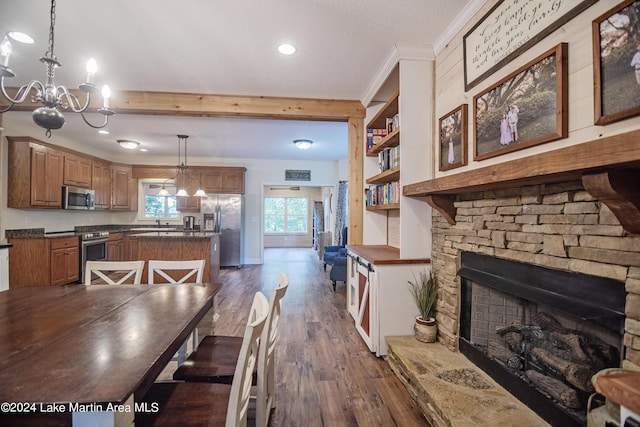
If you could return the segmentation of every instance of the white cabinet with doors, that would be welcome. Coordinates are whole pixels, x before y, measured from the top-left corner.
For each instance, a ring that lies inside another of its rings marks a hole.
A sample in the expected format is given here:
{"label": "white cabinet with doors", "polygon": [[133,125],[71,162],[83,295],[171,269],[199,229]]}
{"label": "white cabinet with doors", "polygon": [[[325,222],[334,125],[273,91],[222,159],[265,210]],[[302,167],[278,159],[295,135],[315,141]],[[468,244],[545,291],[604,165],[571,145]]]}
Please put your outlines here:
{"label": "white cabinet with doors", "polygon": [[383,356],[387,354],[386,336],[413,335],[413,328],[418,311],[410,292],[408,282],[430,267],[427,259],[398,259],[397,249],[386,246],[369,245],[365,246],[348,245],[347,280],[347,304],[349,312],[355,322],[356,329],[370,350],[378,356]]}

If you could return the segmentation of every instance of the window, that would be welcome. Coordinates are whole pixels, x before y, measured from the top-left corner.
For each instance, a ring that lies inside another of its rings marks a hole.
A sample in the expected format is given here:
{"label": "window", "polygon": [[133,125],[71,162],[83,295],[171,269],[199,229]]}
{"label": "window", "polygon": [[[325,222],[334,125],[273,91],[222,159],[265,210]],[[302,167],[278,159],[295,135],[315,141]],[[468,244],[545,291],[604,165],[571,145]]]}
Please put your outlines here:
{"label": "window", "polygon": [[177,202],[175,194],[175,186],[172,184],[164,187],[172,194],[169,196],[159,196],[157,195],[162,187],[162,185],[156,182],[142,182],[142,188],[144,200],[144,212],[141,213],[143,219],[163,220],[179,218],[179,213],[177,210]]}
{"label": "window", "polygon": [[293,197],[267,197],[265,200],[265,233],[307,233],[308,229],[307,219],[308,217],[308,211],[307,207],[308,203],[307,198]]}

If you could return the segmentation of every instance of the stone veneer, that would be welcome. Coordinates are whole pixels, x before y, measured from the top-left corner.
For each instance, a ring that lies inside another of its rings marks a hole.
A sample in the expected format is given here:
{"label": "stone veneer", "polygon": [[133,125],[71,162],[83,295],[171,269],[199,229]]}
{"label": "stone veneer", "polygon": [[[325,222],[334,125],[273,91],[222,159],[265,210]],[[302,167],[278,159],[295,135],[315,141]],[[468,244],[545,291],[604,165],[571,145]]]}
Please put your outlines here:
{"label": "stone veneer", "polygon": [[436,210],[433,215],[433,234],[432,265],[440,285],[439,301],[437,306],[438,340],[452,351],[456,351],[458,345],[460,282],[457,272],[460,267],[460,252],[467,251],[564,270],[611,278],[625,283],[627,292],[625,331],[624,337],[625,355],[622,368],[640,371],[640,236],[627,233],[605,204],[593,199],[584,189],[580,180],[559,183],[538,185],[502,190],[471,193],[458,195],[455,204],[457,209],[456,224],[451,226]]}

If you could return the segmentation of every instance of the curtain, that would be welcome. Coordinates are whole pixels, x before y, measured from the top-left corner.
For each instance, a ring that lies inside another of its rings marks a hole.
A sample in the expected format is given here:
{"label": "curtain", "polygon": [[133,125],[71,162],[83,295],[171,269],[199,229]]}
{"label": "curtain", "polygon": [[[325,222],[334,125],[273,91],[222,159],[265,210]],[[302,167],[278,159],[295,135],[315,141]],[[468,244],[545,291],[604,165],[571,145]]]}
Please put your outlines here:
{"label": "curtain", "polygon": [[346,181],[339,181],[338,189],[338,193],[336,213],[336,217],[334,237],[334,243],[337,245],[346,245],[348,242],[342,242],[342,232],[343,228],[347,225],[348,211],[348,202],[347,198],[348,182]]}
{"label": "curtain", "polygon": [[313,222],[314,222],[313,237],[313,246],[316,251],[319,247],[319,238],[318,234],[320,231],[324,231],[324,207],[322,201],[314,201]]}

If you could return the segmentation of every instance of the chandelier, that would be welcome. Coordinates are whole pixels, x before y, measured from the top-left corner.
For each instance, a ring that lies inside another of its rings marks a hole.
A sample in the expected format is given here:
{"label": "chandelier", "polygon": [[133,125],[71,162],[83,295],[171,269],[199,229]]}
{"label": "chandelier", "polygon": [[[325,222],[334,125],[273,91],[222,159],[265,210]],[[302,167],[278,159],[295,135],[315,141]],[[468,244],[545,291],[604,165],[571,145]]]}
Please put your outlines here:
{"label": "chandelier", "polygon": [[[15,77],[15,74],[8,66],[12,48],[9,38],[20,41],[20,36],[26,36],[21,33],[8,33],[0,44],[0,86],[4,97],[9,101],[9,105],[0,111],[0,114],[10,110],[14,105],[24,102],[31,90],[35,90],[35,96],[31,97],[31,102],[44,104],[34,110],[32,116],[35,123],[39,126],[46,129],[46,136],[50,137],[52,129],[59,129],[65,124],[65,117],[60,110],[69,110],[76,113],[80,113],[86,124],[97,129],[106,127],[109,117],[116,113],[109,107],[110,88],[106,85],[102,88],[103,106],[96,110],[104,116],[104,122],[100,125],[95,125],[89,122],[84,113],[89,107],[92,93],[99,92],[93,81],[97,68],[96,62],[93,58],[88,61],[86,67],[87,75],[86,82],[78,86],[79,90],[86,94],[86,100],[83,105],[79,99],[64,86],[56,86],[54,82],[55,69],[61,66],[54,53],[54,29],[56,16],[55,11],[56,1],[52,0],[51,4],[48,49],[40,61],[46,65],[47,70],[46,83],[34,80],[20,87],[13,98],[7,93],[5,86],[5,77]],[[33,39],[27,36],[27,42],[33,43]]]}
{"label": "chandelier", "polygon": [[[171,196],[165,186],[168,181],[174,181],[178,189],[176,196],[182,197],[189,196],[185,188],[185,185],[190,183],[195,179],[188,173],[187,158],[187,141],[188,135],[177,135],[178,139],[178,162],[177,166],[178,171],[177,175],[164,181],[161,189],[158,193],[158,196]],[[199,187],[193,195],[195,197],[207,197],[206,193],[200,188],[200,180],[198,180]],[[184,145],[184,160],[182,160],[182,145]]]}

